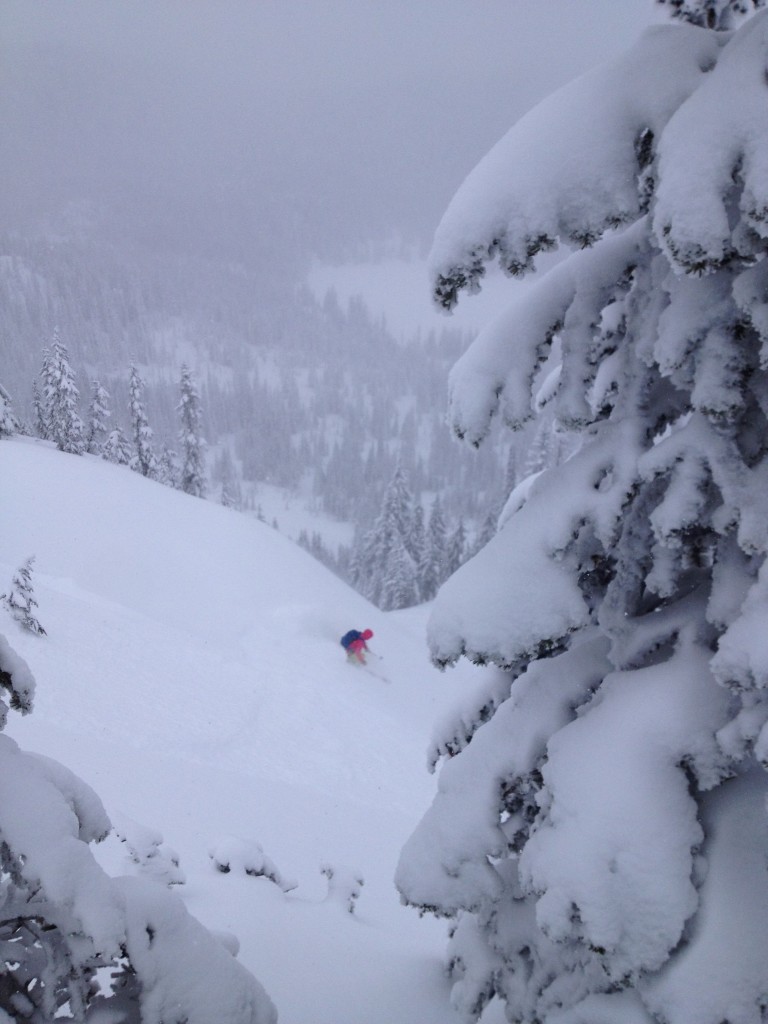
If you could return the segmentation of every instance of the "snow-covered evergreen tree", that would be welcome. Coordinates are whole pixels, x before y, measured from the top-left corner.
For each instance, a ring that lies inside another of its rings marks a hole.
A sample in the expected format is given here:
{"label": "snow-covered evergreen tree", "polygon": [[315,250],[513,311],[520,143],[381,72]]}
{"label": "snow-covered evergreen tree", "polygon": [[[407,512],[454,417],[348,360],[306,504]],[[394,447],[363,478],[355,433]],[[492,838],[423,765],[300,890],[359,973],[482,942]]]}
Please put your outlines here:
{"label": "snow-covered evergreen tree", "polygon": [[0,438],[11,436],[17,432],[19,428],[19,423],[13,411],[12,406],[11,397],[0,383]]}
{"label": "snow-covered evergreen tree", "polygon": [[374,573],[374,561],[376,556],[377,538],[373,528],[365,531],[359,528],[355,532],[350,560],[350,581],[355,588],[365,596],[371,599],[375,580]]}
{"label": "snow-covered evergreen tree", "polygon": [[418,577],[420,594],[422,601],[429,601],[434,597],[440,584],[445,578],[445,569],[447,553],[447,533],[440,496],[438,494],[433,501],[427,526],[422,559],[418,567]]}
{"label": "snow-covered evergreen tree", "polygon": [[352,542],[348,560],[348,580],[359,592],[364,593],[364,582],[366,578],[366,568],[364,559],[366,542],[368,533],[357,527]]}
{"label": "snow-covered evergreen tree", "polygon": [[220,502],[223,506],[239,510],[243,508],[243,500],[242,489],[229,448],[225,448],[219,461],[220,466],[221,486]]}
{"label": "snow-covered evergreen tree", "polygon": [[102,446],[101,453],[102,458],[119,465],[130,465],[133,454],[133,447],[125,437],[120,427],[115,427],[108,435]]}
{"label": "snow-covered evergreen tree", "polygon": [[133,436],[134,448],[130,464],[132,469],[151,479],[156,479],[158,475],[158,465],[153,446],[153,432],[148,423],[147,415],[144,403],[144,382],[140,375],[136,366],[132,364],[130,370],[129,395],[129,404]]}
{"label": "snow-covered evergreen tree", "polygon": [[[80,1022],[102,1020],[141,1021],[146,1024],[183,1020],[189,1024],[274,1024],[277,1015],[265,991],[212,934],[190,916],[182,902],[151,879],[108,877],[93,855],[90,844],[104,839],[112,828],[97,794],[85,783],[55,760],[22,751],[10,737],[0,733],[0,950],[4,967],[0,973],[0,1020],[45,1024],[68,1019]],[[0,730],[4,728],[10,707],[26,715],[32,709],[35,685],[28,667],[0,634]]]}
{"label": "snow-covered evergreen tree", "polygon": [[406,548],[404,540],[399,533],[394,532],[381,578],[381,586],[378,605],[384,610],[392,610],[410,607],[418,602],[418,590],[415,566]]}
{"label": "snow-covered evergreen tree", "polygon": [[407,550],[411,557],[415,566],[418,567],[423,560],[426,542],[426,530],[424,520],[424,509],[422,503],[416,503],[412,510],[409,535],[407,539],[406,546]]}
{"label": "snow-covered evergreen tree", "polygon": [[[412,577],[414,598],[408,602],[412,604],[419,600],[415,566],[408,545],[413,543],[413,497],[407,484],[402,467],[399,460],[384,495],[381,510],[371,529],[359,539],[359,549],[353,556],[354,583],[372,601],[381,607],[406,607],[403,603],[391,604],[392,600],[400,601],[403,596],[393,597],[396,590],[399,596],[410,592],[409,585],[403,582],[407,576]],[[410,564],[410,571],[405,571],[404,560]]]}
{"label": "snow-covered evergreen tree", "polygon": [[456,572],[464,561],[466,556],[466,532],[463,520],[459,519],[456,525],[447,540],[446,547],[446,554],[444,568],[444,579]]}
{"label": "snow-covered evergreen tree", "polygon": [[184,364],[181,371],[180,400],[177,409],[180,420],[179,440],[182,446],[182,463],[180,481],[180,487],[184,492],[199,497],[204,497],[206,492],[205,463],[204,455],[205,442],[202,436],[202,416],[197,388],[189,368]]}
{"label": "snow-covered evergreen tree", "polygon": [[382,513],[385,519],[393,524],[393,528],[398,533],[407,549],[412,534],[414,498],[409,487],[401,461],[398,459],[394,472],[385,492]]}
{"label": "snow-covered evergreen tree", "polygon": [[91,395],[88,419],[87,450],[90,454],[100,454],[107,434],[107,422],[111,416],[109,405],[109,394],[99,381],[94,379],[91,383]]}
{"label": "snow-covered evergreen tree", "polygon": [[627,54],[571,83],[522,119],[482,162],[454,198],[436,235],[432,258],[437,300],[450,309],[462,289],[476,290],[490,258],[515,275],[529,270],[537,253],[565,242],[577,249],[527,289],[497,322],[484,330],[451,374],[451,419],[458,435],[480,444],[495,413],[517,428],[532,416],[541,373],[558,374],[551,404],[560,425],[582,433],[582,446],[566,462],[537,476],[492,540],[441,588],[428,629],[433,659],[446,666],[464,654],[478,663],[493,662],[469,726],[466,711],[437,741],[435,755],[461,752],[444,763],[435,801],[403,851],[397,874],[399,890],[411,904],[455,918],[449,950],[454,1002],[466,1021],[477,1020],[490,998],[505,1001],[507,1019],[526,1024],[752,1024],[765,1019],[768,989],[768,818],[768,646],[764,640],[768,609],[768,105],[768,12],[759,12],[733,32],[716,30],[748,4],[723,0],[670,0],[682,24],[653,26]]}
{"label": "snow-covered evergreen tree", "polygon": [[[32,383],[32,396],[34,415],[34,428],[38,436],[46,441],[49,436],[49,427],[47,419],[47,413],[41,390],[40,384],[36,378]],[[46,362],[49,357],[49,350],[45,349],[43,353],[43,361],[42,366],[45,367]],[[41,371],[41,380],[43,376],[43,371]]]}
{"label": "snow-covered evergreen tree", "polygon": [[181,469],[177,453],[167,445],[163,445],[160,457],[157,464],[157,476],[158,482],[170,487],[179,488],[181,479]]}
{"label": "snow-covered evergreen tree", "polygon": [[38,603],[34,596],[34,589],[32,581],[32,569],[35,557],[31,555],[13,575],[10,591],[6,594],[0,595],[0,600],[24,629],[37,634],[45,634],[45,630],[40,623],[33,609],[37,607]]}
{"label": "snow-covered evergreen tree", "polygon": [[85,450],[85,434],[83,422],[79,413],[79,391],[76,385],[66,346],[62,343],[58,329],[55,329],[51,346],[45,353],[42,371],[42,379],[43,385],[42,400],[44,408],[43,420],[46,437],[54,442],[60,451],[81,455]]}
{"label": "snow-covered evergreen tree", "polygon": [[478,531],[470,550],[472,557],[476,554],[496,535],[498,523],[498,513],[495,508],[491,508],[484,519]]}

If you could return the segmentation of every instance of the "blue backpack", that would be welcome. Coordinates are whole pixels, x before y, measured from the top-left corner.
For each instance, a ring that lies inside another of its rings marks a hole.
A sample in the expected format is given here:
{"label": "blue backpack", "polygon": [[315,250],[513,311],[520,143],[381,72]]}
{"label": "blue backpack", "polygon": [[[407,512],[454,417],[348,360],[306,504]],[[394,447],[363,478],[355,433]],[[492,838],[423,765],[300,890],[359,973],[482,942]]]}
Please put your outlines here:
{"label": "blue backpack", "polygon": [[353,641],[360,638],[361,634],[360,631],[354,629],[349,631],[341,638],[340,642],[345,651]]}

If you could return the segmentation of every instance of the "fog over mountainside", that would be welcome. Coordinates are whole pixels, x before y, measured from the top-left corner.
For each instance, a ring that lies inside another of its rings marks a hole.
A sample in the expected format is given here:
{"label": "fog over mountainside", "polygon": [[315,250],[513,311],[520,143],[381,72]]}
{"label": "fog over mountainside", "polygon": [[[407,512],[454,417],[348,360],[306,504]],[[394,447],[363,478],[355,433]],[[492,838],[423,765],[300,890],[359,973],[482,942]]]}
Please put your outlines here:
{"label": "fog over mountainside", "polygon": [[409,241],[427,242],[447,200],[478,157],[537,99],[602,58],[608,38],[614,50],[628,44],[654,14],[649,0],[627,0],[620,5],[576,0],[532,4],[506,0],[379,4],[369,0],[210,3],[200,0],[105,6],[92,0],[61,4],[6,0],[0,13],[0,114],[3,120],[4,185],[0,208],[4,222],[24,231],[67,215],[87,231],[100,229],[118,243],[123,233],[148,244],[251,261],[271,253],[279,236],[287,249],[348,257],[353,250],[398,234]]}
{"label": "fog over mountainside", "polygon": [[[377,4],[371,0],[263,2],[170,2],[104,5],[93,0],[53,3],[6,0],[0,11],[0,154],[5,172],[0,198],[0,354],[3,383],[23,421],[34,426],[33,382],[57,326],[74,367],[84,417],[93,378],[110,392],[111,425],[131,436],[127,397],[129,366],[135,362],[145,380],[148,415],[158,449],[177,447],[176,407],[181,363],[189,364],[200,386],[212,498],[232,476],[245,506],[275,517],[274,488],[361,531],[372,524],[399,459],[418,505],[442,497],[449,530],[466,521],[470,546],[481,531],[481,509],[499,505],[520,474],[533,435],[522,438],[510,464],[509,437],[479,455],[454,446],[444,425],[446,372],[469,339],[446,318],[427,334],[419,322],[409,328],[397,286],[375,281],[378,261],[393,256],[423,275],[422,256],[449,197],[480,155],[537,99],[599,60],[626,45],[656,15],[651,1],[546,0],[535,5],[509,0]],[[366,301],[350,301],[344,283],[357,265],[367,268]],[[340,300],[317,291],[318,278],[332,284],[339,264]]]}

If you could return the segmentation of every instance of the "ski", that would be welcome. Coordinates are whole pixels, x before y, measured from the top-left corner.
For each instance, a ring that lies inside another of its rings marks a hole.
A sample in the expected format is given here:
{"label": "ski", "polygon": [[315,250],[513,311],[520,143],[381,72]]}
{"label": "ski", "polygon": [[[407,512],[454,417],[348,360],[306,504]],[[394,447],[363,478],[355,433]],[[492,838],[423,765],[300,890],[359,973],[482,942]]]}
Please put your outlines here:
{"label": "ski", "polygon": [[387,684],[391,684],[391,680],[387,677],[373,668],[370,664],[353,661],[349,661],[348,664],[355,669],[358,669],[363,671],[377,679]]}

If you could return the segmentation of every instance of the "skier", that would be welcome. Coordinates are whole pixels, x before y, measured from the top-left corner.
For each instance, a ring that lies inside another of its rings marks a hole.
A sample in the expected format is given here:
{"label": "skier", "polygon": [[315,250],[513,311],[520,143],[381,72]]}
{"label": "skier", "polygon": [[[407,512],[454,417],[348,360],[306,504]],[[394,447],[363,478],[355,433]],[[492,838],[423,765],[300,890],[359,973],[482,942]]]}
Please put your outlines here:
{"label": "skier", "polygon": [[341,644],[347,652],[347,657],[350,662],[357,662],[364,665],[366,664],[365,653],[369,650],[367,643],[374,635],[372,630],[366,629],[362,632],[354,629],[348,631],[341,639]]}

